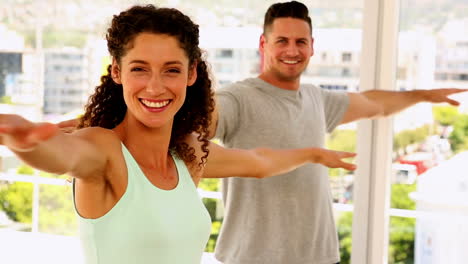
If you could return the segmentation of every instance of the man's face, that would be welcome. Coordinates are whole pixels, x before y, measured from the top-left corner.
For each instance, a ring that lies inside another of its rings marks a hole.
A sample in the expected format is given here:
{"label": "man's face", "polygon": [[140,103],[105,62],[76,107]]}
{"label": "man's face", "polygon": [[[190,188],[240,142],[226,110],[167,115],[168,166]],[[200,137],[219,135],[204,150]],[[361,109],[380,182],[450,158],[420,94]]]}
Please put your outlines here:
{"label": "man's face", "polygon": [[311,30],[307,22],[303,20],[294,18],[276,18],[265,34],[261,36],[260,43],[260,50],[263,55],[263,70],[262,74],[280,81],[295,81],[299,79],[301,74],[306,68],[313,53],[313,39],[311,36]]}

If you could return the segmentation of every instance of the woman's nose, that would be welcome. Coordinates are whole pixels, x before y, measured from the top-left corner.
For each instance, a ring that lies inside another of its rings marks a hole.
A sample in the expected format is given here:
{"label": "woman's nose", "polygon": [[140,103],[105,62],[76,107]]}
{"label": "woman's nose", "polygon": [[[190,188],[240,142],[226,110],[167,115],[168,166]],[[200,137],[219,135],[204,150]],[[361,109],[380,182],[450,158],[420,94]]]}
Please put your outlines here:
{"label": "woman's nose", "polygon": [[154,95],[156,96],[164,93],[165,91],[165,87],[163,83],[159,77],[155,75],[153,75],[150,80],[147,84],[146,89],[145,89],[149,94]]}

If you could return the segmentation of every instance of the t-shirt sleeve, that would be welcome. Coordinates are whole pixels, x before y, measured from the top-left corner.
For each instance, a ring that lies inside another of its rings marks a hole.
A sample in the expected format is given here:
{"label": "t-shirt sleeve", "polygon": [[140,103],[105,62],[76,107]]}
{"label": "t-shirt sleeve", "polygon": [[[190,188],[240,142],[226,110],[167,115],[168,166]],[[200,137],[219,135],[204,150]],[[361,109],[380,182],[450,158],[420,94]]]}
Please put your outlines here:
{"label": "t-shirt sleeve", "polygon": [[322,93],[326,123],[327,132],[333,131],[340,123],[349,105],[349,98],[347,92],[332,91],[324,89],[321,89]]}
{"label": "t-shirt sleeve", "polygon": [[218,110],[218,121],[216,133],[215,137],[226,143],[233,137],[233,135],[239,126],[240,104],[239,100],[234,93],[226,88],[221,90],[216,93],[217,106]]}

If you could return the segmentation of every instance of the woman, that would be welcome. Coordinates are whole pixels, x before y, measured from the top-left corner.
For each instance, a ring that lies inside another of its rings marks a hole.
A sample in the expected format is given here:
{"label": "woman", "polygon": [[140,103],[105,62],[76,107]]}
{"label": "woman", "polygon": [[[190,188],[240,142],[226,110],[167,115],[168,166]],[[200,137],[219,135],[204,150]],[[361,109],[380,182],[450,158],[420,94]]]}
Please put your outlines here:
{"label": "woman", "polygon": [[201,178],[226,177],[230,176],[263,178],[291,170],[307,162],[318,162],[330,167],[354,169],[354,165],[340,161],[355,154],[314,148],[290,150],[255,149],[251,150],[226,149],[209,142],[207,138],[210,115],[214,107],[213,95],[207,69],[198,46],[198,26],[176,9],[158,8],[150,6],[135,6],[114,17],[106,36],[112,64],[91,97],[79,125],[83,128],[70,134],[62,133],[54,124],[32,123],[16,115],[0,115],[0,132],[2,143],[11,149],[25,162],[38,169],[59,174],[67,173],[74,177],[74,200],[80,223],[80,231],[87,263],[199,263],[210,232],[210,218],[197,194],[196,186]]}

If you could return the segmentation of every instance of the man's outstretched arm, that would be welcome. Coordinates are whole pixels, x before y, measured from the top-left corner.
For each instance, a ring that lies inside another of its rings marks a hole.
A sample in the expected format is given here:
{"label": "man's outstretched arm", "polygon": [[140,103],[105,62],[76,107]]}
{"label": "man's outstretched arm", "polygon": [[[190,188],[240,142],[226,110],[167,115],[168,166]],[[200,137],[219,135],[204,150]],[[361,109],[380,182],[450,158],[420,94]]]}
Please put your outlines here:
{"label": "man's outstretched arm", "polygon": [[341,124],[347,123],[368,118],[372,119],[389,116],[399,112],[409,107],[421,102],[438,103],[448,103],[455,106],[459,105],[458,101],[449,98],[450,95],[468,91],[468,89],[462,89],[451,88],[447,89],[420,90],[408,91],[395,91],[373,90],[367,91],[360,93],[348,93],[349,99],[350,101],[349,106],[342,119]]}
{"label": "man's outstretched arm", "polygon": [[216,100],[215,98],[215,103],[214,110],[211,115],[211,122],[209,128],[209,133],[208,138],[211,139],[216,135],[216,133],[218,122],[218,105]]}

